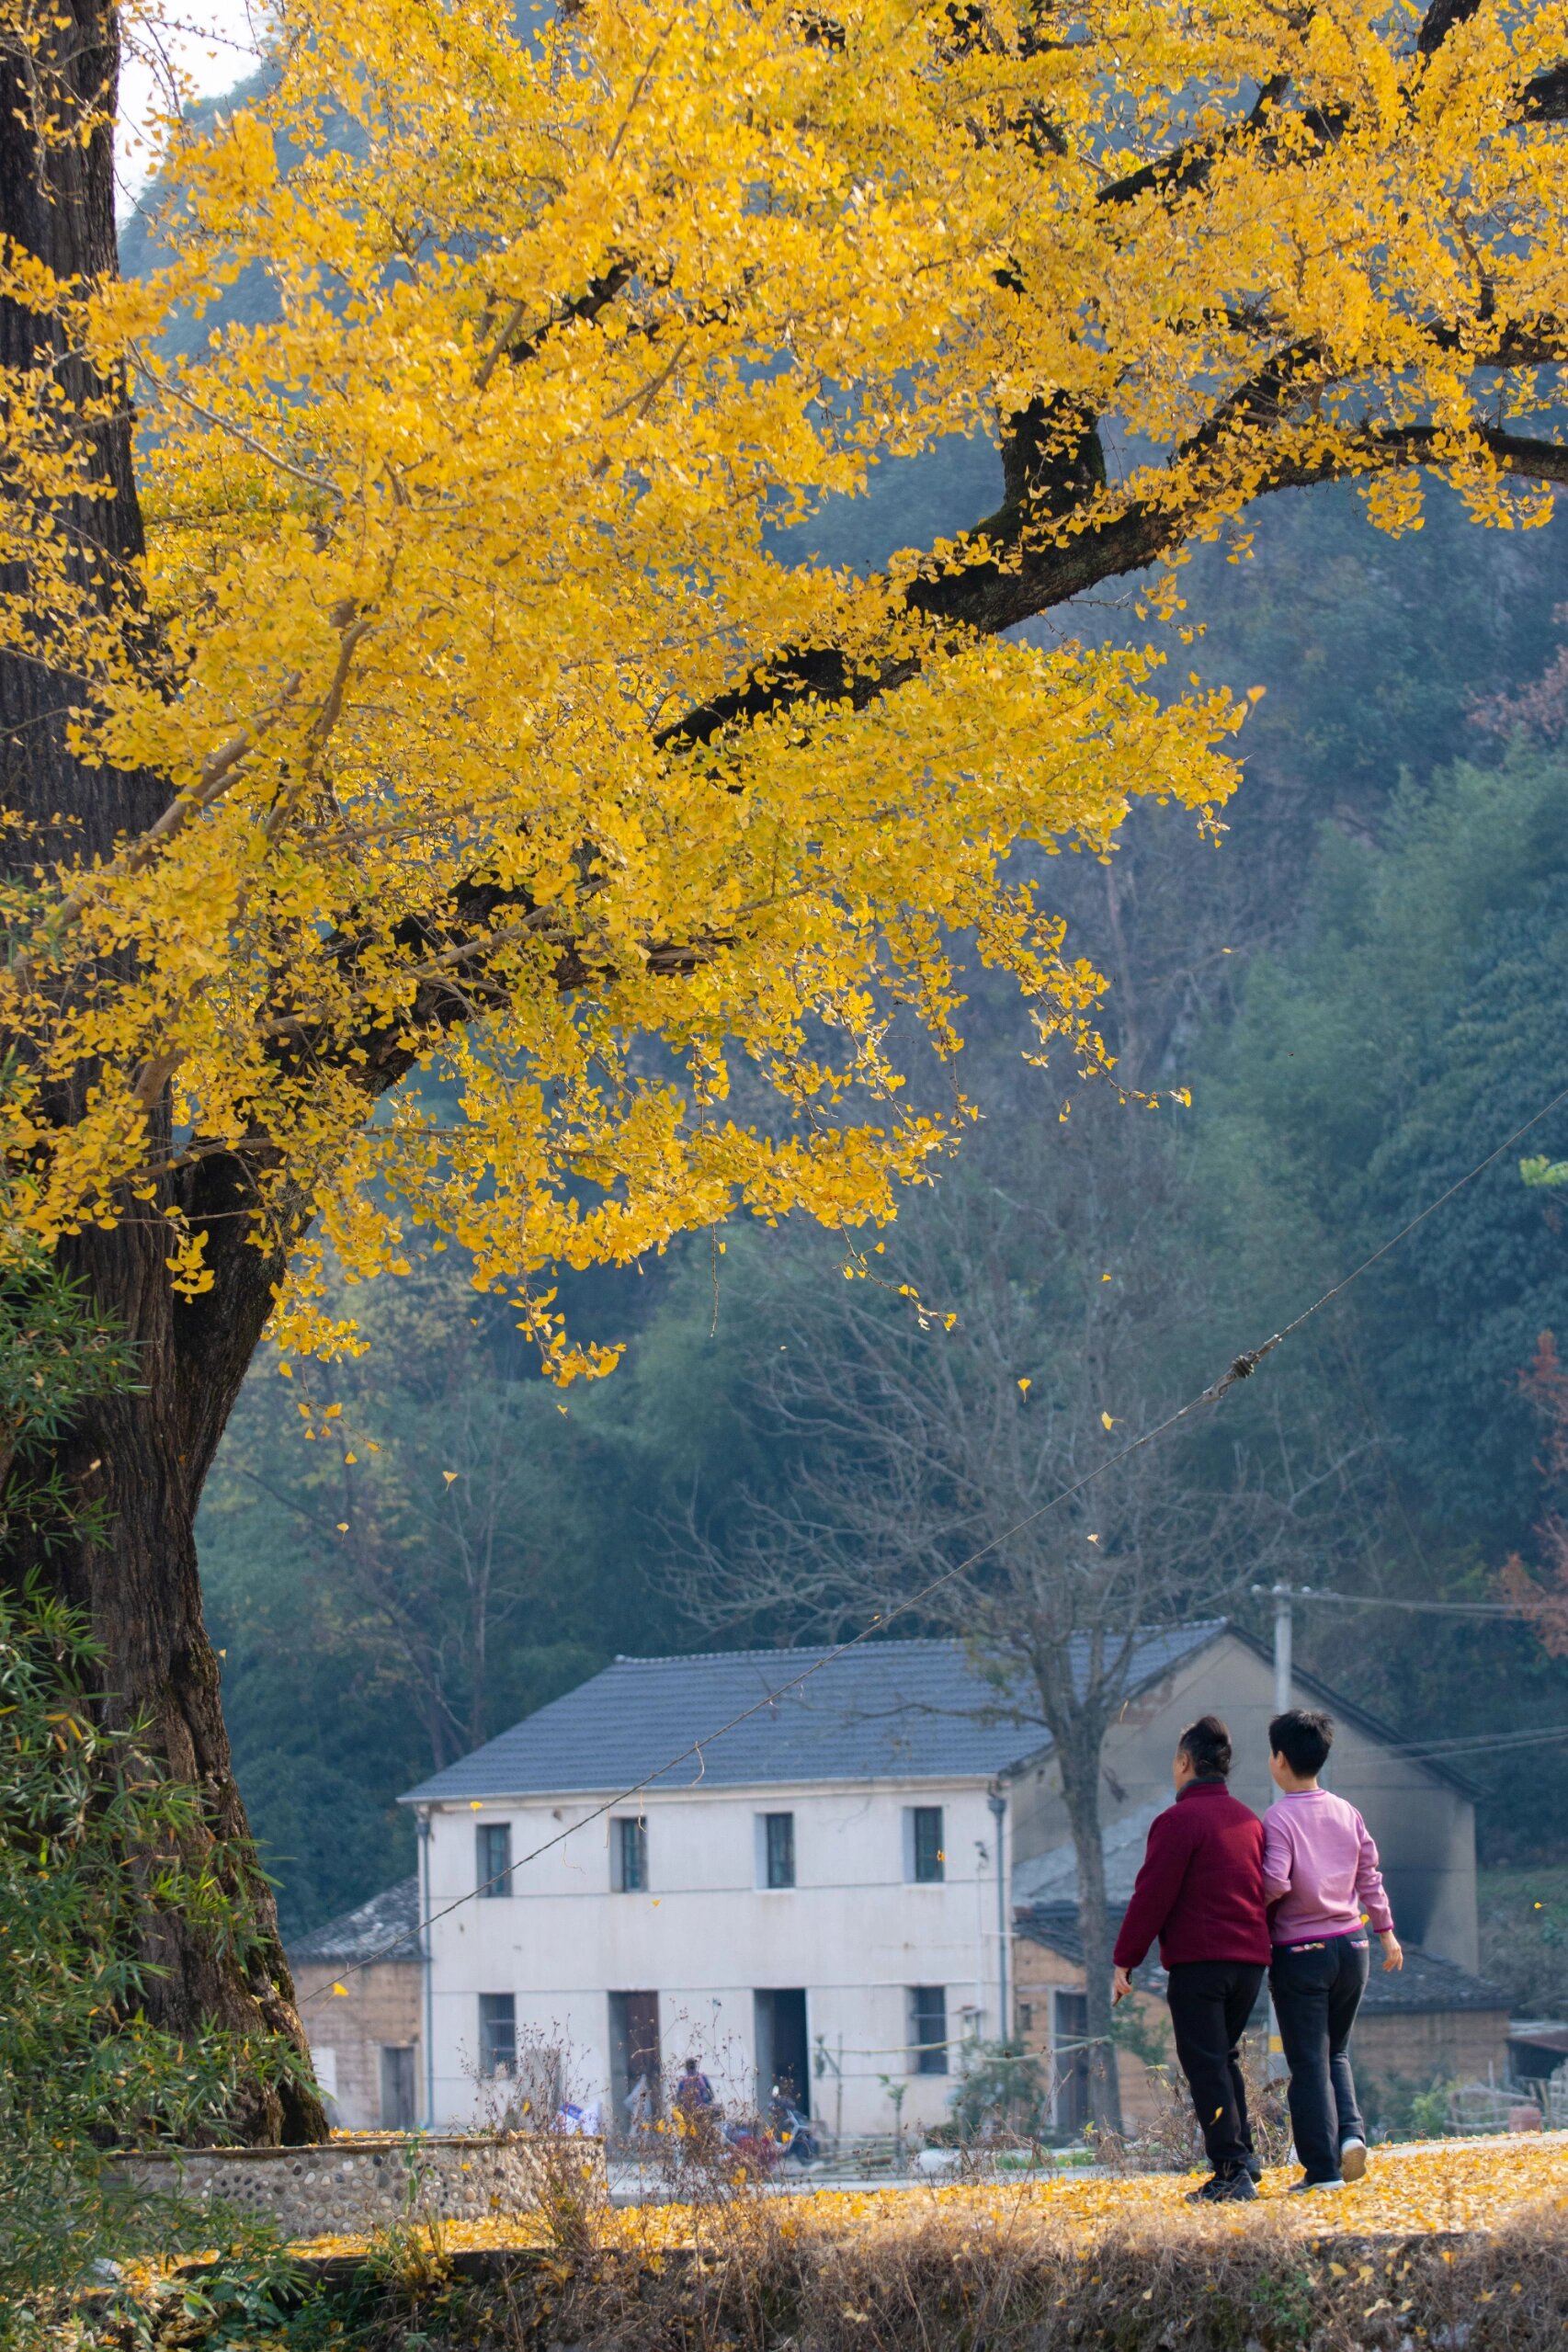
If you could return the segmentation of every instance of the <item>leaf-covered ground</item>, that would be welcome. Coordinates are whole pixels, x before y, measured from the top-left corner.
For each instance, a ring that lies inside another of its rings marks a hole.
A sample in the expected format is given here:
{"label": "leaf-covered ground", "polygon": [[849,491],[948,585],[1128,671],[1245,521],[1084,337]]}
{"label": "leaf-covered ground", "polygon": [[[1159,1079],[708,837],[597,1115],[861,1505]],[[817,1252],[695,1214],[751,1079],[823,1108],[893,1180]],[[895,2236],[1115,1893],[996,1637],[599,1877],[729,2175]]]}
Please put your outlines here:
{"label": "leaf-covered ground", "polygon": [[[1269,2171],[1254,2203],[1206,2210],[1200,2220],[1236,2232],[1284,2223],[1314,2239],[1330,2231],[1380,2236],[1486,2232],[1533,2212],[1568,2222],[1568,2133],[1403,2144],[1372,2152],[1363,2182],[1333,2194],[1291,2195],[1295,2168]],[[1119,2224],[1194,2221],[1185,2198],[1202,2175],[1139,2175],[1126,2178],[1069,2176],[1042,2181],[796,2192],[766,2198],[778,2230],[836,2241],[888,2228],[905,2229],[928,2212],[1026,2235],[1034,2232],[1094,2237]],[[699,2245],[726,2234],[736,2206],[703,2200],[587,2210],[584,2217],[597,2243],[608,2250],[661,2253]],[[447,2251],[535,2247],[551,2242],[550,2226],[540,2217],[498,2216],[487,2221],[449,2224],[440,2234]],[[308,2242],[311,2255],[353,2254],[367,2241],[325,2237]]]}

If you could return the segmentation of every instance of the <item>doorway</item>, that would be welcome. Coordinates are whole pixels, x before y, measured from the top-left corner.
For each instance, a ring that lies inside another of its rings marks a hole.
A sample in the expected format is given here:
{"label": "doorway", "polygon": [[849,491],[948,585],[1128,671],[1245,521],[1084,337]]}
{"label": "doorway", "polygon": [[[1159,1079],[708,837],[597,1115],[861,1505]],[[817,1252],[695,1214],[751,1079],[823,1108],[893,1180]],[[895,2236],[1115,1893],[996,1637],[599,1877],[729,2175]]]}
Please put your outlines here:
{"label": "doorway", "polygon": [[768,1989],[754,1993],[755,2040],[758,2108],[766,2113],[775,2086],[804,2116],[810,2117],[810,2063],[806,1995],[804,1989]]}
{"label": "doorway", "polygon": [[659,2114],[662,2105],[662,2061],[659,2027],[659,1997],[656,1991],[611,1992],[608,1996],[609,2022],[611,2115],[607,2119],[608,2130],[616,2139],[624,2136],[631,2121],[631,2102],[637,2084],[646,2081],[649,2116]]}
{"label": "doorway", "polygon": [[413,2130],[415,2121],[415,2049],[411,2046],[381,2046],[380,2052],[380,2119],[381,2129],[402,2131]]}

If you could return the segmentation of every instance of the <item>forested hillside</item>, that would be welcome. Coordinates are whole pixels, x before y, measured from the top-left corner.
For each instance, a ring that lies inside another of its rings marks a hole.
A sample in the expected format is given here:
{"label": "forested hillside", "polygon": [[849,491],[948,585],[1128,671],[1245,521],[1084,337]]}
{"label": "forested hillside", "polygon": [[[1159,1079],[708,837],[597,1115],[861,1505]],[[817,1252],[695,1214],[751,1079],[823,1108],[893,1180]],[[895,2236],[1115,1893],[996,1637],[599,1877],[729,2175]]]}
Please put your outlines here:
{"label": "forested hillside", "polygon": [[[1016,1003],[976,968],[957,1079],[982,1116],[938,1201],[914,1199],[874,1265],[886,1284],[845,1285],[832,1238],[763,1228],[562,1287],[579,1330],[627,1346],[611,1379],[562,1395],[545,1383],[501,1302],[474,1293],[454,1252],[348,1300],[371,1346],[335,1368],[255,1370],[209,1483],[199,1534],[243,1791],[294,1930],[377,1890],[412,1857],[398,1790],[623,1652],[791,1636],[806,1619],[767,1575],[779,1534],[821,1510],[794,1370],[846,1386],[867,1350],[948,1346],[940,1320],[922,1330],[896,1288],[915,1269],[961,1324],[1000,1198],[1062,1262],[1017,1268],[1032,1332],[1018,1406],[1074,1377],[1057,1280],[1090,1243],[1062,1204],[1097,1194],[1144,1204],[1116,1246],[1156,1251],[1164,1273],[1113,1415],[1168,1407],[1278,1325],[1568,1081],[1561,1043],[1568,922],[1568,746],[1483,719],[1549,671],[1568,623],[1568,530],[1479,533],[1437,493],[1419,532],[1374,534],[1351,490],[1266,502],[1248,540],[1200,551],[1188,573],[1210,625],[1195,642],[1142,608],[1139,583],[1072,609],[1084,636],[1159,644],[1172,669],[1265,690],[1241,738],[1247,780],[1215,839],[1178,811],[1141,812],[1110,865],[1074,854],[1040,861],[1040,897],[1069,917],[1067,952],[1087,956],[1111,983],[1102,1025],[1124,1084],[1193,1095],[1153,1112],[1022,1057]],[[1291,1521],[1291,1573],[1350,1594],[1485,1599],[1545,1506],[1533,1424],[1517,1383],[1540,1331],[1564,1323],[1561,1214],[1507,1159],[1285,1350],[1200,1435],[1186,1472],[1215,1497],[1238,1477]],[[1514,1731],[1563,1718],[1568,1672],[1512,1622],[1323,1607],[1305,1615],[1302,1654],[1417,1737]],[[799,528],[798,540],[858,569],[971,519],[993,494],[1000,462],[984,442],[957,440]],[[1548,1792],[1568,1743],[1523,1764],[1471,1754],[1492,1853],[1528,1857],[1557,1826]],[[768,1590],[760,1618],[714,1607],[712,1570],[751,1562]],[[1538,1129],[1530,1148],[1568,1153],[1568,1115]],[[245,282],[233,299],[251,315],[267,290]],[[148,250],[142,221],[126,232],[129,258]]]}

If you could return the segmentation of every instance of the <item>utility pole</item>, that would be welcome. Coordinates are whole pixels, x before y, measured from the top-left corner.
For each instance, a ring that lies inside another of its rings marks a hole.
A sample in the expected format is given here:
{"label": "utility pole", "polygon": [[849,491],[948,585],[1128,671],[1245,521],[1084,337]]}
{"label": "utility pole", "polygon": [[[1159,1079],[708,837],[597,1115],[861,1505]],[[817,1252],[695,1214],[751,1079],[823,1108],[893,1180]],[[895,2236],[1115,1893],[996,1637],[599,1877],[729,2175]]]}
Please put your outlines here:
{"label": "utility pole", "polygon": [[1274,1643],[1275,1708],[1277,1714],[1289,1711],[1291,1692],[1293,1636],[1292,1591],[1289,1584],[1279,1583],[1274,1588],[1276,1605]]}
{"label": "utility pole", "polygon": [[1257,1585],[1251,1587],[1253,1594],[1261,1597],[1271,1594],[1275,1603],[1274,1639],[1274,1708],[1277,1714],[1289,1711],[1291,1702],[1293,1659],[1293,1597],[1310,1596],[1313,1588],[1307,1585],[1298,1588],[1286,1582],[1278,1582],[1269,1589]]}
{"label": "utility pole", "polygon": [[1005,2044],[1012,2040],[1008,1996],[1008,1932],[1009,1928],[1005,1848],[1006,1798],[1005,1787],[998,1781],[993,1784],[988,1793],[989,1807],[996,1825],[995,1835],[999,1969],[999,2038]]}
{"label": "utility pole", "polygon": [[433,1983],[431,1874],[431,1822],[428,1810],[421,1807],[416,1817],[419,1867],[418,1877],[420,1920],[417,1945],[422,1969],[424,2045],[424,2086],[425,2130],[433,2131],[436,2124]]}

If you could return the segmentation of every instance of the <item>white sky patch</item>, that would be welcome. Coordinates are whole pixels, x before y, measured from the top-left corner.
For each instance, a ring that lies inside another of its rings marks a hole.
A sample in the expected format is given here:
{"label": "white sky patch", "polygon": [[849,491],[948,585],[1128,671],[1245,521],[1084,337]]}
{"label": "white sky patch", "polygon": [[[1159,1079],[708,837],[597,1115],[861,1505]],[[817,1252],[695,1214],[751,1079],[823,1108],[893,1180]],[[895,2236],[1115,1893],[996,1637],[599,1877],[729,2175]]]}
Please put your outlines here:
{"label": "white sky patch", "polygon": [[156,120],[199,99],[220,96],[256,73],[270,23],[265,0],[184,0],[184,5],[167,8],[153,5],[126,10],[122,17],[123,41],[116,145],[118,208],[121,220],[130,211],[157,162],[161,139]]}

